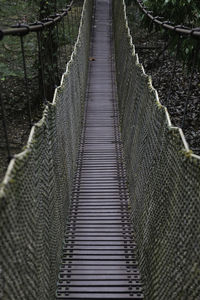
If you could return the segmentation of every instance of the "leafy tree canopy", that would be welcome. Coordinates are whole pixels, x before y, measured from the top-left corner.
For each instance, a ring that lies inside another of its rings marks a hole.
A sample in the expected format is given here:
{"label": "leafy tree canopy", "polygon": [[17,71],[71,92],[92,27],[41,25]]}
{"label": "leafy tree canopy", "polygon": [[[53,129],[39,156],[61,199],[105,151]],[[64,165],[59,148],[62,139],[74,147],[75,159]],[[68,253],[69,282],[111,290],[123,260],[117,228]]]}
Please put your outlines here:
{"label": "leafy tree canopy", "polygon": [[143,0],[144,4],[151,10],[152,10],[154,15],[162,16],[166,20],[170,20],[170,21],[175,23],[176,24],[181,24],[193,27],[200,25],[200,1],[198,0]]}
{"label": "leafy tree canopy", "polygon": [[2,28],[10,26],[19,22],[24,23],[29,23],[33,22],[42,18],[44,18],[53,13],[64,7],[69,1],[63,0],[8,0],[1,0],[0,9],[0,28]]}

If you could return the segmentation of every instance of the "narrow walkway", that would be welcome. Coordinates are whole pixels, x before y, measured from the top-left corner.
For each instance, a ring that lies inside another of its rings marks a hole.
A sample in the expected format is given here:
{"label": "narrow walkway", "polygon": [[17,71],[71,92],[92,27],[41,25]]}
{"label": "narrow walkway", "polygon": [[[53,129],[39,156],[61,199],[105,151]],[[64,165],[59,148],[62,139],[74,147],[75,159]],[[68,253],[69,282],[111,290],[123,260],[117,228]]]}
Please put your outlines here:
{"label": "narrow walkway", "polygon": [[64,251],[57,292],[57,299],[143,299],[140,278],[134,252],[135,245],[133,240],[131,226],[129,222],[128,194],[126,186],[126,178],[123,164],[119,131],[117,105],[115,97],[114,70],[112,59],[112,21],[111,0],[96,0],[95,13],[92,41],[86,114],[84,130],[78,163],[79,167],[74,185],[74,190],[68,226],[66,234]]}

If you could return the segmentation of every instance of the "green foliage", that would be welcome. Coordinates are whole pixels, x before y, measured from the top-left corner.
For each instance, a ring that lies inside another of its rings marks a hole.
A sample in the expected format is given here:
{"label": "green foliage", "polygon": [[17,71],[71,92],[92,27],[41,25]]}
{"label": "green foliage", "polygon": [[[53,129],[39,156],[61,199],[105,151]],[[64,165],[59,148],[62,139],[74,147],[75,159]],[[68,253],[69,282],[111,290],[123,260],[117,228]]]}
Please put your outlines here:
{"label": "green foliage", "polygon": [[[59,85],[60,77],[65,68],[66,63],[70,57],[71,51],[77,35],[79,25],[75,23],[76,10],[72,6],[71,12],[56,27],[42,31],[39,36],[40,42],[41,54],[38,53],[39,46],[36,32],[31,32],[23,37],[24,53],[25,57],[28,93],[32,107],[40,107],[44,98],[51,101],[55,85]],[[27,98],[20,37],[7,35],[0,42],[0,78],[1,94],[5,104],[6,112],[15,112],[18,110],[23,110],[27,102]],[[41,20],[46,17],[57,12],[71,2],[70,0],[9,0],[1,0],[0,11],[0,29],[5,28],[18,23],[30,23],[37,20]],[[82,0],[78,3],[82,7]],[[44,82],[42,79],[42,72],[44,75]],[[45,86],[45,98],[43,91]]]}
{"label": "green foliage", "polygon": [[3,81],[8,77],[10,76],[17,77],[23,77],[23,74],[21,70],[18,70],[18,72],[14,70],[12,69],[14,68],[9,67],[9,65],[3,62],[0,62],[0,67],[1,73],[0,71],[1,77],[0,75],[0,80]]}
{"label": "green foliage", "polygon": [[199,0],[144,0],[144,3],[146,7],[153,11],[154,16],[160,16],[164,17],[164,20],[170,20],[170,21],[175,23],[176,24],[183,24],[191,27],[194,26],[198,26],[199,23],[200,25],[200,11]]}
{"label": "green foliage", "polygon": [[[158,16],[163,18],[163,21],[169,21],[176,25],[183,25],[190,28],[200,27],[200,9],[199,0],[143,0],[144,5],[151,11],[153,16]],[[172,31],[164,29],[160,26],[155,25],[148,17],[141,13],[140,23],[144,25],[142,26],[146,27],[149,32],[156,31],[160,31],[166,41],[167,39],[170,44],[170,51],[172,55],[175,55],[179,41],[179,35]],[[194,39],[189,36],[181,36],[180,47],[178,52],[178,56],[181,61],[190,68],[191,68],[193,61],[195,51],[198,46],[198,41]],[[130,6],[135,1],[127,0],[126,3]]]}
{"label": "green foliage", "polygon": [[30,23],[35,21],[36,20],[40,19],[41,15],[43,17],[49,16],[47,15],[54,13],[65,6],[66,4],[66,0],[10,0],[1,0],[0,3],[0,28],[5,27],[7,27],[20,22],[23,23]]}
{"label": "green foliage", "polygon": [[4,27],[8,27],[14,24],[16,24],[20,22],[23,23],[28,23],[33,21],[37,18],[37,14],[38,10],[36,4],[31,1],[24,1],[20,0],[16,1],[11,0],[9,1],[5,0],[1,0],[0,11],[0,28]]}

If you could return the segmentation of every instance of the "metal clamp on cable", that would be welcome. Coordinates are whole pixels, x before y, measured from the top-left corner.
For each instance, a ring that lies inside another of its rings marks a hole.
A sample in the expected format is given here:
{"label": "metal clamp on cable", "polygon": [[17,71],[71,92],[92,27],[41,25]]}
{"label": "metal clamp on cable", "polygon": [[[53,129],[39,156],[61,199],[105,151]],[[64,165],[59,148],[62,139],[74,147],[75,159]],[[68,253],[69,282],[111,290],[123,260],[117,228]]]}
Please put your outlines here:
{"label": "metal clamp on cable", "polygon": [[153,22],[158,21],[159,23],[159,20],[161,24],[161,20],[164,18],[162,17],[156,16],[152,18],[152,20]]}
{"label": "metal clamp on cable", "polygon": [[154,18],[158,20],[163,20],[164,18],[165,17],[157,16]]}
{"label": "metal clamp on cable", "polygon": [[163,21],[162,24],[165,25],[166,24],[170,25],[174,25],[174,23],[168,20],[167,21]]}
{"label": "metal clamp on cable", "polygon": [[59,10],[63,13],[68,13],[69,10],[67,9],[68,8],[64,9]]}
{"label": "metal clamp on cable", "polygon": [[41,21],[44,23],[48,22],[52,22],[52,26],[55,22],[54,18],[50,16],[50,17],[45,18]]}
{"label": "metal clamp on cable", "polygon": [[30,26],[27,24],[19,23],[16,25],[10,26],[13,28],[24,28],[27,30],[24,32],[20,32],[17,34],[21,35],[25,35],[29,33],[30,31]]}
{"label": "metal clamp on cable", "polygon": [[158,17],[159,16],[154,16],[152,19],[152,21],[156,20]]}
{"label": "metal clamp on cable", "polygon": [[139,3],[144,9],[145,7],[144,3],[140,0],[138,0]]}
{"label": "metal clamp on cable", "polygon": [[180,28],[190,30],[190,29],[191,28],[186,26],[182,24],[178,26],[180,26]]}
{"label": "metal clamp on cable", "polygon": [[33,24],[38,25],[42,25],[40,26],[44,27],[44,23],[41,21],[37,21]]}
{"label": "metal clamp on cable", "polygon": [[68,5],[66,6],[69,12],[71,9],[71,5]]}
{"label": "metal clamp on cable", "polygon": [[178,25],[174,26],[174,30],[176,33],[177,29],[179,29],[179,33],[184,33],[180,31],[182,30],[180,29],[185,30],[189,30],[191,29],[187,27],[182,24],[180,25]]}
{"label": "metal clamp on cable", "polygon": [[190,32],[190,35],[192,35],[196,32],[200,32],[200,27],[195,27],[197,28],[192,28]]}
{"label": "metal clamp on cable", "polygon": [[182,29],[182,25],[177,25],[175,26],[174,27],[174,31],[176,31],[178,29]]}
{"label": "metal clamp on cable", "polygon": [[[53,15],[50,15],[51,18],[54,18],[54,23],[57,22],[59,22],[62,18],[62,14],[57,13]],[[60,17],[58,18],[61,18],[56,21],[55,20],[56,18]]]}
{"label": "metal clamp on cable", "polygon": [[[37,22],[33,23],[33,25],[40,26],[41,24],[41,30],[43,30],[45,26],[43,22],[41,21],[35,21]],[[39,30],[38,29],[38,31],[39,31]]]}

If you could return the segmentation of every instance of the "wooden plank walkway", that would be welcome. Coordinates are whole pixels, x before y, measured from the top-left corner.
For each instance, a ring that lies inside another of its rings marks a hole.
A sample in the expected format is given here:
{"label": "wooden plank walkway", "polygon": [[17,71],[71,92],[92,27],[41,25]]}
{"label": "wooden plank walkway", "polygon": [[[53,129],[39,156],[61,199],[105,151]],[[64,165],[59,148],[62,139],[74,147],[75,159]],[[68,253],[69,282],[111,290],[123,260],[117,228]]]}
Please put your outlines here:
{"label": "wooden plank walkway", "polygon": [[118,114],[116,98],[115,75],[113,60],[112,25],[112,15],[111,0],[96,0],[95,4],[91,50],[91,56],[89,74],[85,121],[82,137],[82,142],[78,162],[78,170],[74,184],[74,189],[67,229],[66,233],[64,250],[57,291],[57,299],[143,299],[140,277],[135,256],[135,245],[132,232],[132,226],[129,220],[129,197],[126,184],[126,175],[123,163],[118,120]]}

